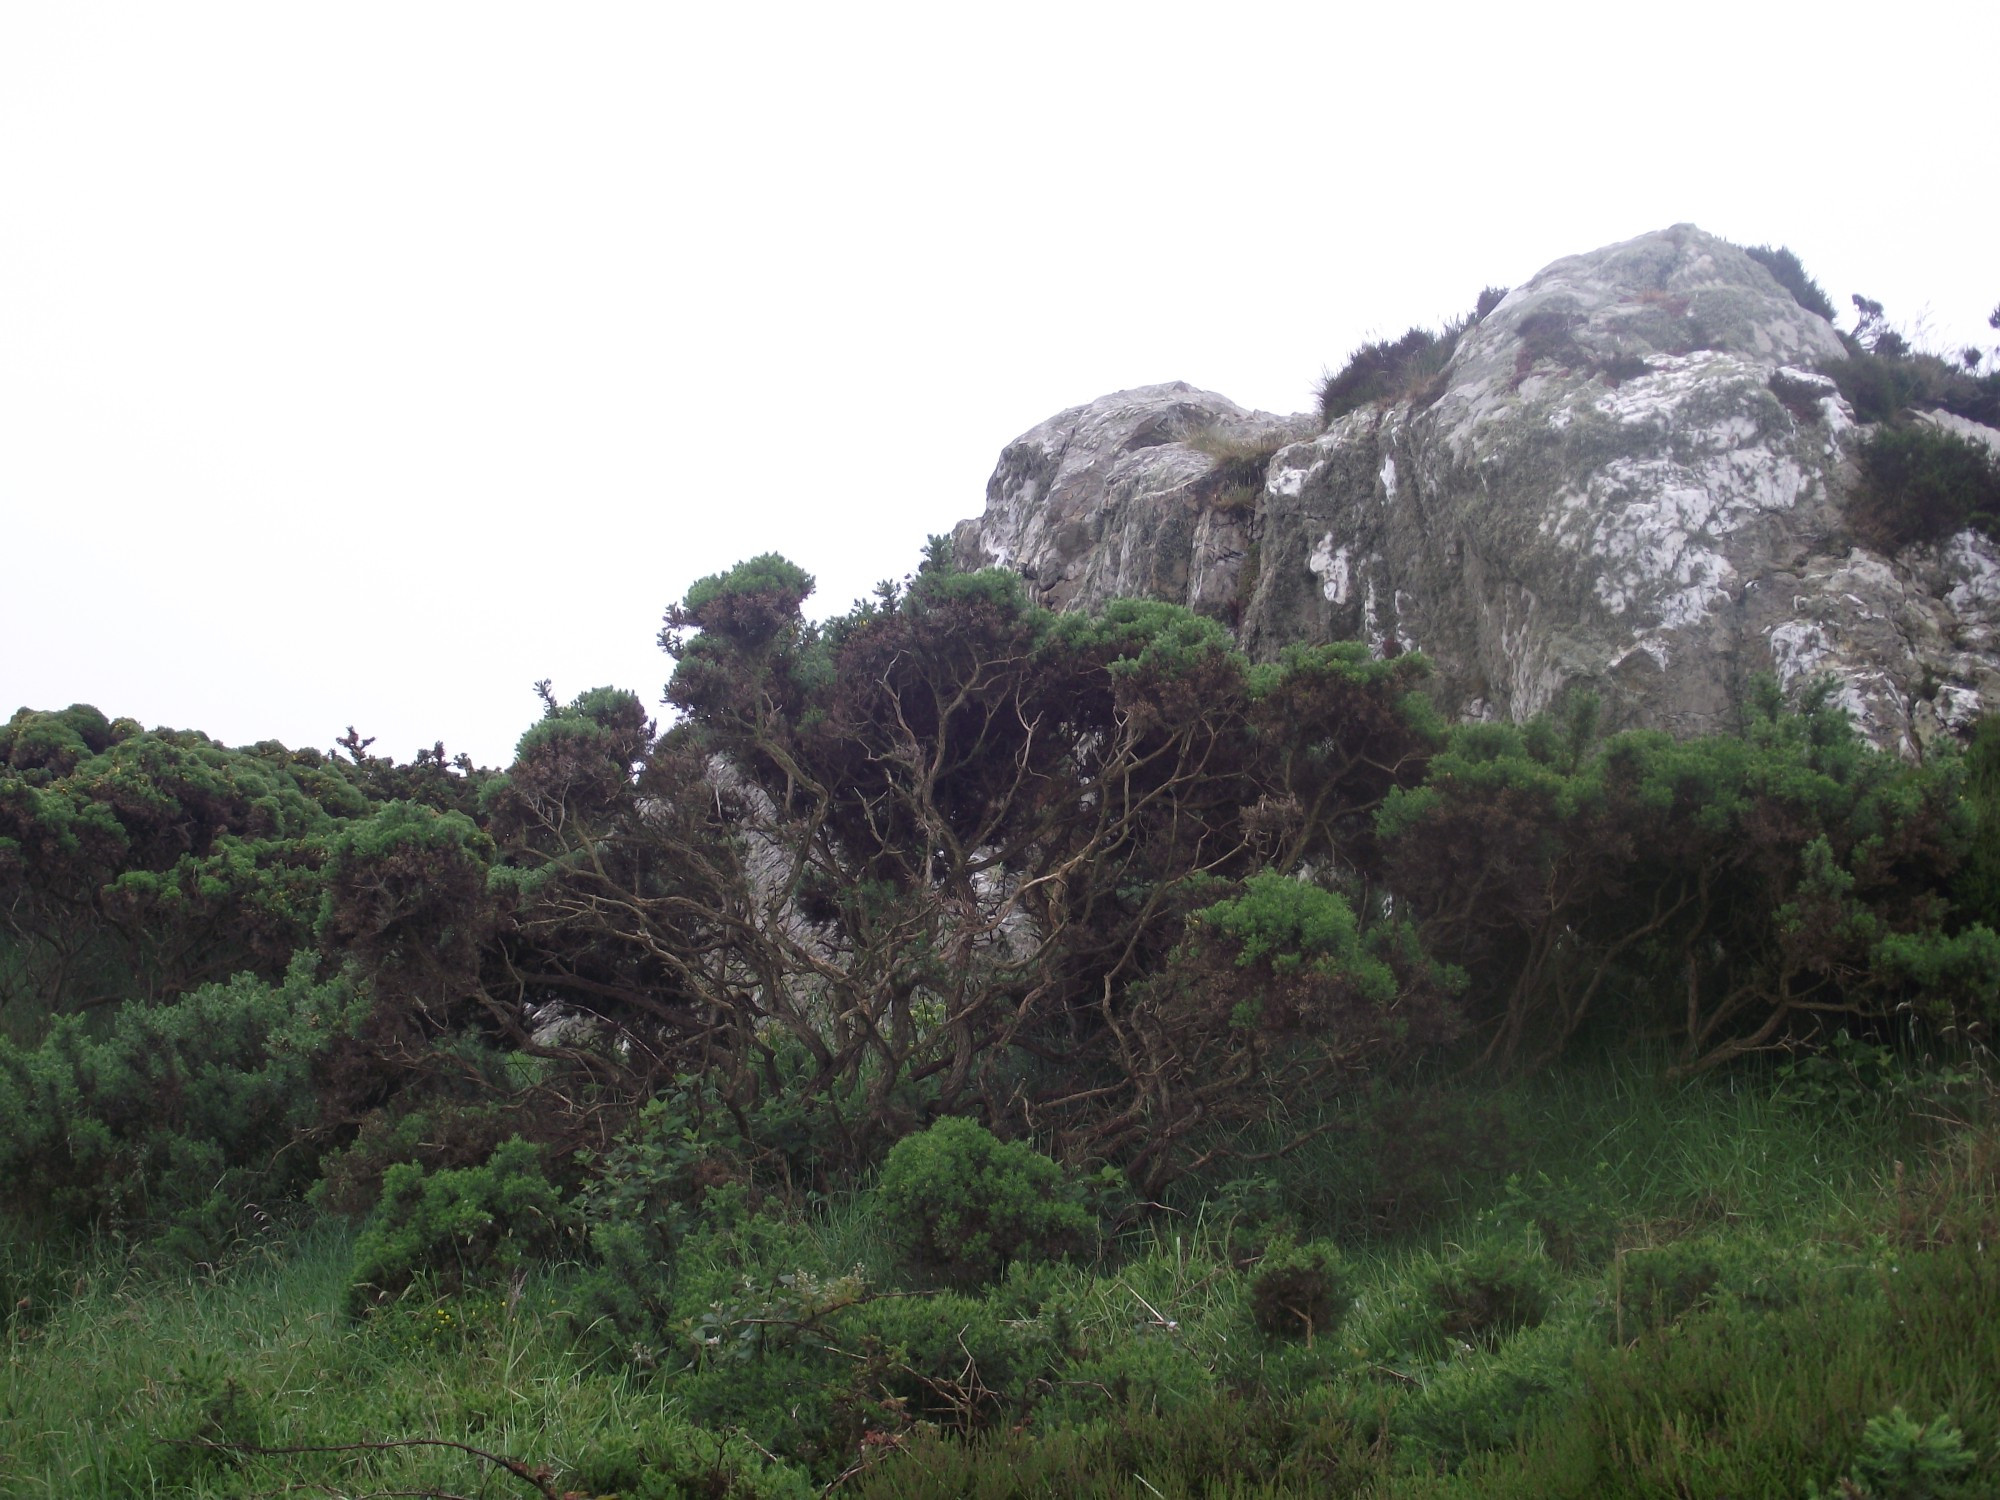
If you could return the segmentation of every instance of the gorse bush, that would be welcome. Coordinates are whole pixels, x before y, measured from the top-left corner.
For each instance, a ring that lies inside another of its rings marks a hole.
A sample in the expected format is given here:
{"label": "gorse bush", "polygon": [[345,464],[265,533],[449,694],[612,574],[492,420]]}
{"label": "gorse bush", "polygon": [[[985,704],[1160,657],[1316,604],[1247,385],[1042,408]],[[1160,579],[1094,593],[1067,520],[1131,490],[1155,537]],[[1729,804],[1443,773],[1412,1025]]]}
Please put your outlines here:
{"label": "gorse bush", "polygon": [[0,1037],[0,1201],[12,1215],[74,1229],[96,1226],[153,1229],[179,1222],[195,1249],[205,1234],[228,1234],[235,1216],[253,1201],[273,1205],[311,1182],[319,1155],[305,1135],[315,1122],[314,1070],[321,1053],[357,1024],[362,1006],[346,980],[317,981],[311,959],[301,956],[276,985],[247,976],[196,990],[169,1006],[132,1002],[118,1008],[101,1035],[82,1017],[58,1017],[40,1046],[25,1050]]}
{"label": "gorse bush", "polygon": [[444,1292],[521,1269],[530,1260],[552,1254],[569,1240],[573,1217],[545,1176],[538,1148],[517,1138],[501,1144],[483,1165],[428,1173],[414,1163],[397,1163],[384,1175],[381,1201],[355,1247],[348,1307],[357,1316],[399,1294],[421,1279]]}
{"label": "gorse bush", "polygon": [[1871,1417],[1866,1424],[1853,1472],[1868,1500],[1943,1500],[1962,1493],[1960,1483],[1976,1465],[1977,1455],[1966,1450],[1962,1434],[1946,1420],[1918,1423],[1899,1405],[1886,1414]]}
{"label": "gorse bush", "polygon": [[1438,1332],[1448,1341],[1478,1344],[1493,1344],[1518,1331],[1541,1323],[1550,1307],[1549,1277],[1542,1266],[1522,1251],[1494,1246],[1464,1256],[1446,1266],[1430,1287]]}
{"label": "gorse bush", "polygon": [[1248,1283],[1252,1321],[1260,1331],[1271,1337],[1312,1340],[1333,1335],[1348,1311],[1354,1296],[1351,1281],[1334,1252],[1323,1246],[1299,1246],[1281,1240],[1269,1247]]}
{"label": "gorse bush", "polygon": [[314,751],[291,752],[274,742],[228,750],[195,731],[143,730],[129,718],[112,721],[86,704],[54,713],[22,710],[0,728],[0,1020],[18,1040],[36,1040],[50,1016],[130,999],[162,1001],[242,972],[275,981],[312,934],[329,842],[349,819],[366,814],[370,803],[342,765]]}
{"label": "gorse bush", "polygon": [[1002,1142],[975,1121],[949,1117],[897,1143],[886,1159],[876,1193],[898,1246],[914,1264],[961,1286],[989,1282],[1014,1260],[1057,1257],[1083,1246],[1096,1224],[1077,1187],[1060,1165],[1020,1142]]}
{"label": "gorse bush", "polygon": [[1932,1036],[1986,1023],[2000,962],[1984,928],[1951,931],[1937,897],[1965,859],[1974,829],[1952,756],[1913,765],[1865,745],[1823,681],[1788,708],[1772,681],[1753,682],[1745,734],[1676,741],[1659,732],[1624,733],[1595,746],[1554,724],[1459,726],[1418,790],[1389,792],[1376,827],[1388,846],[1388,878],[1430,952],[1476,976],[1467,1006],[1495,1061],[1554,1056],[1595,1021],[1625,1036],[1645,1020],[1678,1039],[1684,1069],[1711,1069],[1779,1041],[1805,1042],[1823,1016],[1888,1024],[1913,1018]]}
{"label": "gorse bush", "polygon": [[1821,286],[1806,271],[1798,256],[1787,247],[1746,246],[1746,253],[1766,269],[1801,307],[1831,322],[1837,317],[1835,307]]}
{"label": "gorse bush", "polygon": [[1938,541],[1969,528],[2000,538],[2000,455],[1982,443],[1926,422],[1884,425],[1862,443],[1859,454],[1866,481],[1851,503],[1850,517],[1863,538],[1880,550],[1895,551],[1911,543]]}

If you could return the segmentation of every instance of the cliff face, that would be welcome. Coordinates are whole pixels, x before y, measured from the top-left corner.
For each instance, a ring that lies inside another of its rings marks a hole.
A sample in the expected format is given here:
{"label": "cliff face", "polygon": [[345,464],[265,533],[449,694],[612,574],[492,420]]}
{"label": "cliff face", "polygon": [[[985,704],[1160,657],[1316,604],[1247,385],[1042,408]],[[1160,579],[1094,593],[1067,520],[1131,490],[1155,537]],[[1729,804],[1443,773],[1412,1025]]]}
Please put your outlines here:
{"label": "cliff face", "polygon": [[[1122,392],[1060,414],[1008,445],[988,488],[986,513],[954,533],[961,563],[1015,567],[1052,607],[1082,607],[1126,593],[1171,599],[1231,622],[1251,655],[1267,658],[1288,642],[1355,638],[1424,651],[1436,664],[1444,707],[1465,717],[1528,717],[1575,683],[1599,692],[1612,722],[1696,733],[1731,727],[1749,674],[1834,675],[1865,733],[1906,748],[2000,703],[2000,548],[1974,532],[1884,556],[1855,543],[1843,505],[1855,483],[1853,415],[1817,366],[1844,356],[1837,336],[1737,247],[1684,225],[1551,265],[1506,298],[1463,336],[1438,388],[1351,413],[1315,435],[1316,421],[1245,412],[1223,398],[1179,384]],[[1279,446],[1246,486],[1241,453]]]}

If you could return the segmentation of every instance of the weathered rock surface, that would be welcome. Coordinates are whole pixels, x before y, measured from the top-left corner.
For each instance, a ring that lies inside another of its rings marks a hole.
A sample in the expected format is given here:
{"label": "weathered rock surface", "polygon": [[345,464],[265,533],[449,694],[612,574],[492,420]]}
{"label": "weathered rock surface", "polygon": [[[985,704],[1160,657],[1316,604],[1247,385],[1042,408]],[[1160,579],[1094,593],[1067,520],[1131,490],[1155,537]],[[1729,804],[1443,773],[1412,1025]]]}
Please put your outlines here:
{"label": "weathered rock surface", "polygon": [[1040,601],[1054,608],[1089,607],[1115,597],[1163,597],[1224,618],[1239,612],[1237,593],[1262,481],[1262,464],[1247,489],[1196,442],[1218,447],[1305,435],[1317,422],[1245,411],[1226,398],[1178,382],[1119,392],[1058,414],[1007,445],[988,484],[986,515],[957,527],[954,544],[966,566],[1012,566],[1034,585]]}
{"label": "weathered rock surface", "polygon": [[[1420,649],[1435,661],[1444,707],[1463,716],[1528,717],[1575,683],[1599,692],[1612,722],[1697,733],[1732,727],[1748,676],[1773,670],[1786,682],[1832,672],[1865,733],[1906,750],[2000,702],[2000,548],[1974,532],[1886,557],[1857,544],[1842,503],[1855,482],[1853,416],[1818,366],[1845,354],[1830,325],[1802,308],[1743,250],[1684,224],[1549,266],[1464,334],[1438,394],[1355,411],[1313,436],[1316,420],[1245,412],[1224,398],[1177,383],[1122,392],[1060,414],[1008,445],[988,488],[986,513],[954,534],[962,564],[1013,566],[1052,607],[1084,607],[1132,593],[1174,600],[1230,622],[1251,655],[1268,658],[1288,642],[1364,638],[1378,650]],[[1227,455],[1297,434],[1265,466],[1261,486],[1241,487]]]}

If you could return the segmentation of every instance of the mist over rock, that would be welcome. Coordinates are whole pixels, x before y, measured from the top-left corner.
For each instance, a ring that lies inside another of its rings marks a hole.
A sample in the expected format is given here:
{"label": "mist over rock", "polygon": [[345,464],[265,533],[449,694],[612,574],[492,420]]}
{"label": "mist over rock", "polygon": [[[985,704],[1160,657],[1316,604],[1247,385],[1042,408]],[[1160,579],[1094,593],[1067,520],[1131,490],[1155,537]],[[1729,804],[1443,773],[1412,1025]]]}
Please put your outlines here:
{"label": "mist over rock", "polygon": [[[1975,531],[1885,554],[1862,545],[1845,505],[1859,483],[1855,417],[1823,369],[1847,354],[1837,334],[1740,248],[1685,224],[1549,265],[1467,329],[1439,379],[1331,422],[1245,411],[1223,397],[1178,383],[1120,392],[1058,414],[1008,445],[988,486],[986,512],[953,534],[961,565],[1013,567],[1052,608],[1088,607],[1124,594],[1168,598],[1229,623],[1250,655],[1267,659],[1288,643],[1364,638],[1379,652],[1420,649],[1435,662],[1442,704],[1457,716],[1527,718],[1576,684],[1600,693],[1610,722],[1695,734],[1735,728],[1749,677],[1773,671],[1788,685],[1828,672],[1870,738],[1905,750],[2000,703],[2000,548]],[[1940,412],[1938,424],[1998,445],[2000,434]]]}

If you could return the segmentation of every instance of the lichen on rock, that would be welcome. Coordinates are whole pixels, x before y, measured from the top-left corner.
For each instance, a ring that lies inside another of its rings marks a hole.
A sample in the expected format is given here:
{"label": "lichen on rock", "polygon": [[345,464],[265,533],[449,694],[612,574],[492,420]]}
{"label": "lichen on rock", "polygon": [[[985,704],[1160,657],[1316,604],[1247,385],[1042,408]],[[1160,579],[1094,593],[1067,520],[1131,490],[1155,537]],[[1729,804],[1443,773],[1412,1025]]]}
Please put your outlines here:
{"label": "lichen on rock", "polygon": [[[1822,368],[1846,354],[1831,325],[1805,309],[1742,249],[1686,224],[1557,262],[1508,295],[1460,338],[1439,391],[1351,411],[1320,432],[1316,419],[1247,412],[1222,397],[1178,383],[1124,391],[1055,416],[1007,446],[988,488],[986,513],[954,533],[961,563],[1016,567],[1052,607],[1087,607],[1124,594],[1169,598],[1226,621],[1252,656],[1268,658],[1290,642],[1362,638],[1378,651],[1418,648],[1433,659],[1442,706],[1464,717],[1528,717],[1575,685],[1597,691],[1612,723],[1699,733],[1735,727],[1749,676],[1770,671],[1789,683],[1830,672],[1865,734],[1908,752],[2000,704],[2000,554],[1976,532],[1883,555],[1858,544],[1845,516],[1860,428]],[[1272,449],[1252,504],[1217,505],[1218,452]],[[2000,433],[1938,414],[1948,430],[2000,446]]]}

